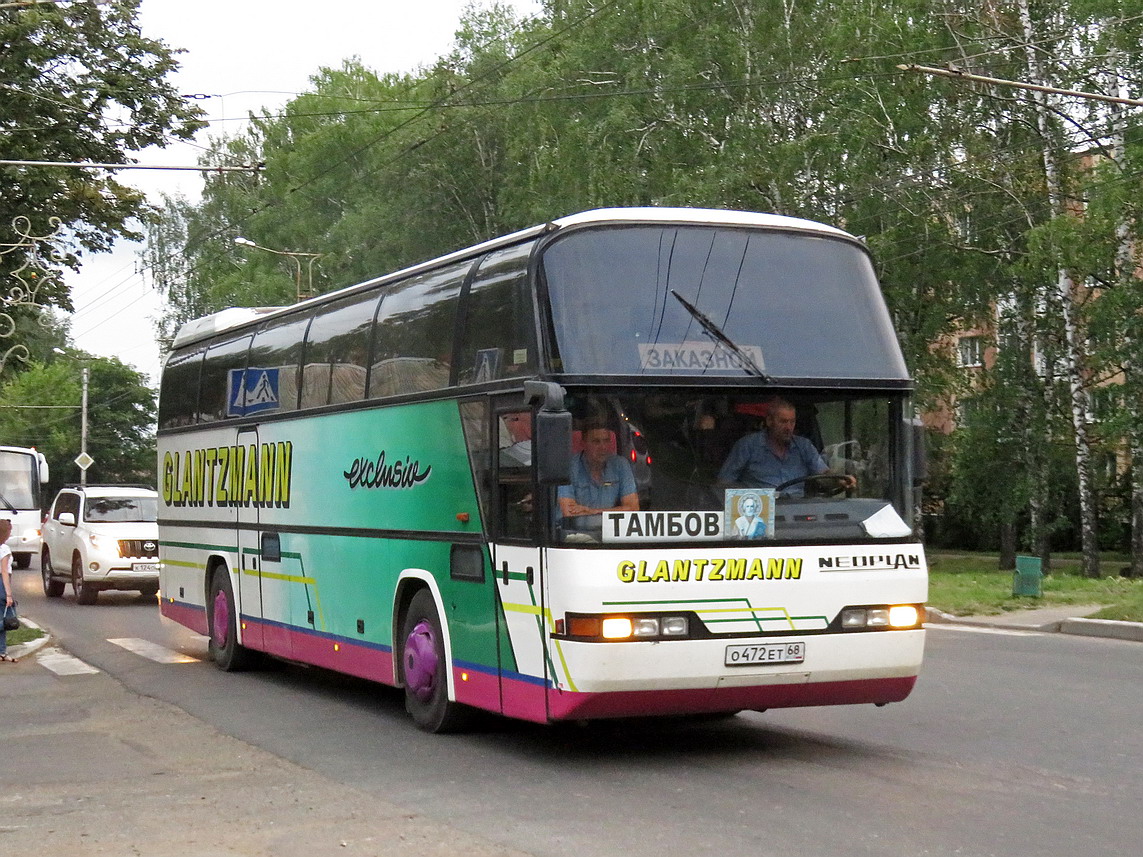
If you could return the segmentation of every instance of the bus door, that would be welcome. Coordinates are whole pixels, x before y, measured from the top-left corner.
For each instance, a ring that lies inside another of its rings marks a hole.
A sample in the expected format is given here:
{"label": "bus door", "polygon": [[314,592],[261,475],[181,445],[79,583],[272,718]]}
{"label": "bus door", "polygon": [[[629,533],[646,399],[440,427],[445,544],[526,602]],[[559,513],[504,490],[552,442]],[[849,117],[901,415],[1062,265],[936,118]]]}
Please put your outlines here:
{"label": "bus door", "polygon": [[493,414],[493,437],[497,439],[493,476],[494,518],[490,523],[492,569],[496,584],[498,604],[498,645],[501,709],[505,715],[541,722],[547,721],[547,695],[551,674],[548,643],[550,631],[543,586],[545,550],[538,546],[539,520],[543,506],[543,495],[534,481],[531,457],[532,413],[516,406],[514,410],[500,410]]}
{"label": "bus door", "polygon": [[[238,592],[236,597],[243,645],[260,650],[265,648],[263,637],[261,574],[260,517],[258,503],[237,503]],[[257,455],[259,447],[257,426],[239,429],[237,444],[245,450],[244,456]],[[252,465],[244,459],[244,467],[248,468]]]}

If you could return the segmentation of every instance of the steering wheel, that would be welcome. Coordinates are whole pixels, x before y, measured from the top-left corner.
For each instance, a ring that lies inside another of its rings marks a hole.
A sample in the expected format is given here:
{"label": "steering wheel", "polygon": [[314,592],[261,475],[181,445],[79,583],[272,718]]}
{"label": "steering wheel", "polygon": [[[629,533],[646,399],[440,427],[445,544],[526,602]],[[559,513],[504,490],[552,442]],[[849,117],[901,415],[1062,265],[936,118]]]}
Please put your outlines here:
{"label": "steering wheel", "polygon": [[789,487],[804,483],[816,485],[820,483],[836,483],[828,488],[824,484],[819,488],[825,496],[836,496],[847,490],[847,483],[850,477],[846,474],[821,473],[808,475],[789,480],[777,486],[776,490],[779,494]]}

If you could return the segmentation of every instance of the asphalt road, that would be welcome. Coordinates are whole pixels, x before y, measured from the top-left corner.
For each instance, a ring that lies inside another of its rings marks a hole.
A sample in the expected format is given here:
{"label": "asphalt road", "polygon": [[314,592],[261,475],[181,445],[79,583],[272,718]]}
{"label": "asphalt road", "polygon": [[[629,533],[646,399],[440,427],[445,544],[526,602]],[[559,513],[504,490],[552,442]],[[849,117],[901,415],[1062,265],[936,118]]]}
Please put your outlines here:
{"label": "asphalt road", "polygon": [[45,599],[36,569],[14,573],[23,613],[50,629],[60,645],[137,693],[171,703],[225,733],[344,785],[505,846],[538,855],[621,855],[631,857],[691,854],[1024,855],[1079,854],[1091,857],[1136,854],[1143,837],[1143,734],[1136,723],[1143,706],[1143,644],[1060,635],[930,626],[925,671],[912,697],[888,708],[846,707],[747,713],[720,721],[649,721],[544,728],[490,717],[466,736],[428,736],[411,726],[396,690],[290,664],[245,674],[223,674],[204,660],[158,664],[108,639],[142,639],[200,660],[206,657],[204,639],[160,618],[154,604],[129,593],[101,594],[98,605],[80,608],[69,588],[63,599]]}

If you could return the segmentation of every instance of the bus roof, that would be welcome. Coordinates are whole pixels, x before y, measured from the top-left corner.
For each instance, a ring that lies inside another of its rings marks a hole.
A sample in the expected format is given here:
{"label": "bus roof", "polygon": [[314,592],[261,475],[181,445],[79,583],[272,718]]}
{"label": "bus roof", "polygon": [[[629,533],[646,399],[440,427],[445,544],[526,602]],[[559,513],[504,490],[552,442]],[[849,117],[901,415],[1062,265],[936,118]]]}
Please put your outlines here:
{"label": "bus roof", "polygon": [[322,303],[387,280],[407,277],[421,270],[449,263],[533,238],[545,233],[567,228],[612,223],[633,223],[744,226],[811,232],[854,240],[854,236],[838,228],[804,219],[775,214],[730,210],[677,207],[617,207],[594,209],[566,216],[503,236],[375,278],[284,307],[233,307],[184,323],[178,331],[172,344],[172,349],[204,339],[255,320],[296,309],[314,303]]}

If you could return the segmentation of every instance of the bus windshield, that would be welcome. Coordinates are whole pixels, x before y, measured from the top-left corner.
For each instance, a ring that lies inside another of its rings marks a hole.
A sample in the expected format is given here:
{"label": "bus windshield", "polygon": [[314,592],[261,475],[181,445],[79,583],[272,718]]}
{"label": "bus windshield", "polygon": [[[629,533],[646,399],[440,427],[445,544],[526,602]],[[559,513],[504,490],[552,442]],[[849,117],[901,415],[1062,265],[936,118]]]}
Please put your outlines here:
{"label": "bus windshield", "polygon": [[[601,388],[569,395],[569,408],[576,418],[572,484],[558,489],[561,497],[572,497],[586,485],[593,454],[602,462],[595,479],[596,491],[615,484],[606,498],[596,494],[578,506],[554,503],[556,541],[581,544],[644,541],[699,538],[715,541],[764,539],[805,542],[860,541],[911,538],[910,515],[901,491],[907,436],[902,424],[903,396],[803,393],[785,396],[677,388],[658,391],[623,391]],[[606,454],[591,452],[593,442],[606,446]],[[621,514],[588,513],[587,509],[611,509]]]}
{"label": "bus windshield", "polygon": [[29,454],[0,451],[0,509],[5,503],[16,509],[31,509],[38,508],[38,500],[37,461]]}
{"label": "bus windshield", "polygon": [[[553,371],[579,375],[756,376],[751,363],[771,378],[906,381],[908,377],[869,257],[857,243],[829,235],[694,225],[625,225],[572,230],[543,250],[542,267],[552,312]],[[719,343],[699,318],[706,317],[736,348]]]}

